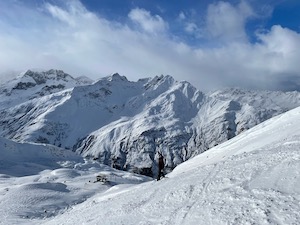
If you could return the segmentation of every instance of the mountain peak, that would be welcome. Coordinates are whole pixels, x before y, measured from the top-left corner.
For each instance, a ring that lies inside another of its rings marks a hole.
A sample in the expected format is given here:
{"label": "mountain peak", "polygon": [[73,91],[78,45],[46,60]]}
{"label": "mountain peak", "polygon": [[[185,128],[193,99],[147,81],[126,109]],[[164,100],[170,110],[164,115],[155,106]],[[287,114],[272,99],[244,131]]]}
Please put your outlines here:
{"label": "mountain peak", "polygon": [[108,80],[111,81],[128,81],[126,77],[124,76],[122,76],[118,73],[114,73],[108,77]]}
{"label": "mountain peak", "polygon": [[45,81],[49,79],[54,80],[62,80],[66,81],[71,79],[75,79],[73,77],[61,70],[49,69],[51,70],[39,72],[37,71],[28,70],[24,73],[23,77],[31,77],[36,83],[37,84],[43,84],[47,82]]}
{"label": "mountain peak", "polygon": [[169,87],[176,82],[172,76],[168,75],[159,75],[161,76],[156,76],[147,83],[145,84],[145,88],[147,89],[151,88],[155,89],[159,87],[159,86],[167,88]]}
{"label": "mountain peak", "polygon": [[4,84],[0,86],[0,109],[10,107],[21,103],[34,98],[40,97],[62,91],[63,90],[75,87],[77,86],[90,84],[93,82],[89,78],[85,78],[81,77],[76,79],[71,76],[63,71],[59,70],[52,69],[47,71],[35,70],[28,70],[25,72],[21,73],[16,77],[8,81]]}

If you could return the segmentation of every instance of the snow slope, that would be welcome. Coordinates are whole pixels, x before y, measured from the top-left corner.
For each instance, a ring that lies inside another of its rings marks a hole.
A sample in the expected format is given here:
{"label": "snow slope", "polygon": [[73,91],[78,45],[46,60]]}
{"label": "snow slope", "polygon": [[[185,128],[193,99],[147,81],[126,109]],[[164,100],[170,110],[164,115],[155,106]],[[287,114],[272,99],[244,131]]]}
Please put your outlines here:
{"label": "snow slope", "polygon": [[[85,160],[71,151],[67,151],[54,146],[42,144],[18,143],[0,138],[0,224],[8,225],[11,224],[41,224],[41,220],[54,216],[67,210],[77,204],[83,202],[96,193],[103,192],[116,185],[127,187],[138,183],[151,180],[149,178],[127,173],[122,171],[118,171],[95,162]],[[98,182],[94,182],[99,174],[108,180],[105,184]]]}
{"label": "snow slope", "polygon": [[55,146],[43,144],[23,143],[19,143],[8,140],[0,137],[0,173],[12,176],[25,176],[35,174],[43,170],[50,168],[57,168],[61,167],[58,161],[75,161],[79,162],[82,158],[73,152],[62,149]]}
{"label": "snow slope", "polygon": [[207,151],[180,165],[164,179],[158,182],[153,181],[125,189],[115,189],[100,193],[60,215],[43,221],[44,224],[124,224],[128,225],[133,224],[168,224],[172,225],[181,224],[210,224],[214,225],[223,224],[299,224],[300,218],[300,108],[297,108],[267,121],[246,131],[240,135]]}

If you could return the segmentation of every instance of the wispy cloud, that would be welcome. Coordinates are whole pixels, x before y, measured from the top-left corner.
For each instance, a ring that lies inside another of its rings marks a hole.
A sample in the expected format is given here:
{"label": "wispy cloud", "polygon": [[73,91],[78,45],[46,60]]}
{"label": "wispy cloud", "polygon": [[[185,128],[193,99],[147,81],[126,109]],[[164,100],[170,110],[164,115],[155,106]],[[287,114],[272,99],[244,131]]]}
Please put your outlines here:
{"label": "wispy cloud", "polygon": [[151,34],[161,33],[166,31],[168,26],[168,24],[158,15],[151,15],[151,13],[150,12],[145,10],[146,9],[135,8],[130,11],[129,15],[128,15],[131,20],[139,25],[145,31]]}
{"label": "wispy cloud", "polygon": [[275,88],[279,86],[291,77],[300,77],[300,47],[300,34],[279,25],[257,34],[258,42],[254,43],[249,42],[246,34],[245,27],[248,19],[256,15],[254,9],[244,1],[236,5],[225,2],[219,2],[209,5],[205,15],[205,23],[201,25],[188,21],[188,14],[178,12],[181,23],[185,21],[187,31],[192,34],[194,32],[207,32],[201,38],[207,38],[206,42],[219,40],[220,45],[205,45],[201,47],[195,47],[173,35],[169,28],[170,21],[166,21],[162,15],[157,15],[141,8],[135,8],[128,12],[128,18],[122,23],[108,20],[87,10],[79,1],[73,0],[63,5],[55,5],[50,3],[42,4],[37,7],[25,5],[17,1],[13,3],[0,3],[0,73],[12,70],[25,70],[29,68],[42,68],[46,69],[55,68],[62,69],[73,75],[87,75],[95,79],[113,72],[118,72],[134,80],[143,77],[165,74],[170,74],[179,80],[187,80],[200,89],[207,90],[224,86],[236,86],[260,88]]}

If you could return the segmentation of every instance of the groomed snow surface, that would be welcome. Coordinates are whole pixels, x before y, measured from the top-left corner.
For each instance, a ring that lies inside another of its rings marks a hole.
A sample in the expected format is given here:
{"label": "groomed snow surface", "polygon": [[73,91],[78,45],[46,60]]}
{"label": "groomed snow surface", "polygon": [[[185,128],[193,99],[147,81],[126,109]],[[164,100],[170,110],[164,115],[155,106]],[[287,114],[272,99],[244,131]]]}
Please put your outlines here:
{"label": "groomed snow surface", "polygon": [[[72,156],[65,157],[59,149],[46,150],[51,146],[40,146],[46,153],[34,158],[31,162],[27,156],[22,163],[18,156],[24,144],[17,144],[1,139],[0,190],[0,224],[110,224],[139,225],[162,224],[168,225],[185,224],[290,224],[300,224],[300,107],[288,112],[273,118],[233,138],[178,166],[175,170],[160,181],[150,180],[144,177],[111,169],[93,162],[85,161],[78,157]],[[26,166],[32,174],[22,174],[13,163],[13,151],[14,151],[18,164],[22,166],[22,171],[26,171]],[[99,182],[93,183],[97,175],[103,173],[110,182],[105,183]],[[52,164],[44,165],[46,156],[57,162]],[[33,150],[29,153],[34,155]]]}

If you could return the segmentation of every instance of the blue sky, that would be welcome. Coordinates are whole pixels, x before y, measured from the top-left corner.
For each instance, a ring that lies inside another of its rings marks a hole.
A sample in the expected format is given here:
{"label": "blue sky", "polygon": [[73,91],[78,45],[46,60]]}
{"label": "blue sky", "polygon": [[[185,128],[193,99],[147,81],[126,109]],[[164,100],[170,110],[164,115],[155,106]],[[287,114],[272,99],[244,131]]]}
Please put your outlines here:
{"label": "blue sky", "polygon": [[[186,35],[182,30],[185,26],[177,20],[181,12],[187,19],[201,26],[204,23],[206,11],[209,5],[217,3],[219,1],[205,0],[177,0],[176,2],[168,0],[153,1],[145,0],[99,0],[101,1],[93,0],[82,0],[82,2],[88,10],[92,11],[110,20],[122,21],[127,20],[128,13],[134,8],[140,8],[145,9],[155,15],[159,15],[165,20],[169,22],[170,29],[174,34],[187,39],[186,41],[190,41],[194,39]],[[287,28],[299,31],[300,29],[300,1],[296,0],[266,0],[262,1],[256,0],[246,1],[253,10],[256,15],[249,18],[246,24],[247,32],[253,39],[251,41],[256,41],[254,33],[257,28],[261,28],[270,29],[273,25],[277,25],[279,24]],[[237,0],[232,0],[230,1],[223,1],[233,5],[234,6],[238,5],[241,1]],[[194,41],[196,45],[198,43]]]}
{"label": "blue sky", "polygon": [[200,89],[205,91],[230,86],[238,86],[246,88],[293,90],[300,82],[300,12],[300,0],[242,0],[220,1],[203,0],[199,1],[185,0],[172,1],[167,0],[49,0],[0,0],[0,73],[2,77],[31,68],[44,69],[61,69],[75,76],[85,75],[95,79],[117,72],[126,76],[130,80],[164,74],[172,75],[176,80],[187,80]]}

